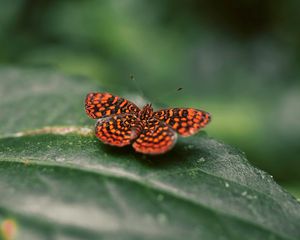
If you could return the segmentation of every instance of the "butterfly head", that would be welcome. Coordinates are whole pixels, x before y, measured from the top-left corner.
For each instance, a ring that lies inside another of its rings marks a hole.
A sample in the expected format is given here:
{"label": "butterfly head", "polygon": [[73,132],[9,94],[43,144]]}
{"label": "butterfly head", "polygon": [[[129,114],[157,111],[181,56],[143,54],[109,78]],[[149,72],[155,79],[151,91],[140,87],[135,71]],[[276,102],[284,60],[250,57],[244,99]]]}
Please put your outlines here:
{"label": "butterfly head", "polygon": [[140,112],[139,115],[139,117],[141,120],[145,120],[150,118],[153,114],[153,109],[151,104],[146,104]]}

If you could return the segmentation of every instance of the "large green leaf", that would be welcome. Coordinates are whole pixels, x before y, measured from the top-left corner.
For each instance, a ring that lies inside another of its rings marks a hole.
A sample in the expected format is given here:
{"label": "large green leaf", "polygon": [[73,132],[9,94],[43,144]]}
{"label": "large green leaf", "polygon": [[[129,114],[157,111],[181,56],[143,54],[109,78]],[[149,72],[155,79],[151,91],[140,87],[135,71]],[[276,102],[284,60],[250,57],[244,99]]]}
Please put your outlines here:
{"label": "large green leaf", "polygon": [[26,70],[3,69],[0,73],[4,89],[1,93],[5,100],[1,104],[1,127],[2,135],[0,142],[0,223],[6,219],[14,219],[18,232],[17,239],[142,239],[300,239],[300,205],[295,199],[274,182],[271,176],[249,164],[243,153],[227,145],[212,139],[203,134],[181,140],[171,152],[161,156],[150,157],[135,153],[131,147],[119,148],[109,147],[100,143],[83,124],[88,124],[82,106],[82,99],[88,90],[98,87],[85,81],[68,78],[49,72]]}

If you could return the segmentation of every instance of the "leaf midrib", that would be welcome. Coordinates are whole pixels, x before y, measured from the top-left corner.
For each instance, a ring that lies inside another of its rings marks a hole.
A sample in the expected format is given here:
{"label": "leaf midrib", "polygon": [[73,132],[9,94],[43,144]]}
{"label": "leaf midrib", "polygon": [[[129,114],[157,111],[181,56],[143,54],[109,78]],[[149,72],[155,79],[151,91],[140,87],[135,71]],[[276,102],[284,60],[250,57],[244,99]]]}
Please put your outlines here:
{"label": "leaf midrib", "polygon": [[[47,126],[45,127],[41,129],[32,129],[34,130],[20,132],[8,135],[0,135],[0,140],[2,140],[6,138],[17,138],[27,136],[34,136],[44,134],[46,133],[41,132],[40,134],[39,130],[42,130],[47,128],[51,129],[52,128],[69,128],[74,127],[75,129],[74,131],[66,133],[59,134],[57,133],[52,133],[48,130],[47,134],[60,135],[65,135],[74,134],[80,136],[84,136],[80,134],[76,131],[86,127],[82,126],[53,126],[49,127]],[[278,203],[272,196],[264,192],[261,192],[256,189],[250,188],[249,186],[233,181],[233,180],[221,177],[209,172],[205,171],[201,168],[197,167],[188,170],[198,170],[203,173],[209,176],[229,182],[235,184],[264,196],[268,198],[271,198],[274,202]],[[41,162],[39,158],[29,157],[24,156],[21,158],[25,158],[38,161]],[[81,166],[84,167],[84,166],[77,164],[77,166]]]}

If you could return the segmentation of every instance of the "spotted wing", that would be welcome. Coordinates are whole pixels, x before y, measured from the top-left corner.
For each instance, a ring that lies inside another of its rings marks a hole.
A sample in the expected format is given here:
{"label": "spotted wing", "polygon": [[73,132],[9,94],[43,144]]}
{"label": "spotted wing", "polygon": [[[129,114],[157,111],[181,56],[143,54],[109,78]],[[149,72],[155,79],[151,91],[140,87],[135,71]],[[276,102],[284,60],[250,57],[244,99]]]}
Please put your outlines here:
{"label": "spotted wing", "polygon": [[135,115],[129,114],[122,114],[120,115],[115,115],[108,117],[99,119],[96,124],[95,133],[98,139],[107,144],[121,147],[130,144],[132,140],[138,136],[140,132],[140,126],[139,121]]}
{"label": "spotted wing", "polygon": [[204,111],[191,108],[175,108],[171,109],[168,109],[160,110],[154,113],[154,117],[159,120],[163,121],[173,128],[178,133],[183,136],[189,136],[196,133],[197,132],[202,128],[204,127],[210,122],[211,118],[210,114]]}
{"label": "spotted wing", "polygon": [[140,110],[136,105],[129,101],[123,98],[116,96],[111,95],[113,94],[107,93],[101,93],[97,92],[95,93],[90,93],[86,96],[85,103],[85,110],[88,116],[95,119],[105,117],[116,114],[131,113],[136,113],[140,111]]}
{"label": "spotted wing", "polygon": [[165,123],[153,118],[153,119],[148,120],[148,125],[143,127],[143,129],[141,133],[134,143],[133,144],[133,148],[138,152],[140,152],[146,154],[161,154],[166,152],[172,148],[176,142],[177,138],[177,135],[175,131],[169,126]]}

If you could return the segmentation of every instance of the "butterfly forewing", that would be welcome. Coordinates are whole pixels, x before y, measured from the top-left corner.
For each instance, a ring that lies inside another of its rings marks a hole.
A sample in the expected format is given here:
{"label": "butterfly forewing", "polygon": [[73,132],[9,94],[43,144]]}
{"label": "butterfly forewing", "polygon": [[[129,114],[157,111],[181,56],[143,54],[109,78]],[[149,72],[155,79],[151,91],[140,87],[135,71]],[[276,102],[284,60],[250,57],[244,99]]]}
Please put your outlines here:
{"label": "butterfly forewing", "polygon": [[95,119],[97,118],[101,118],[109,116],[116,114],[120,114],[127,113],[137,114],[140,110],[136,105],[129,101],[123,98],[116,96],[113,95],[109,93],[102,93],[97,92],[93,93],[89,93],[86,97],[85,102],[85,110],[88,116]]}
{"label": "butterfly forewing", "polygon": [[208,113],[204,111],[191,108],[174,108],[172,109],[166,109],[160,110],[154,113],[154,117],[157,119],[166,123],[182,136],[190,136],[190,135],[194,134],[209,123],[211,118],[209,113]]}
{"label": "butterfly forewing", "polygon": [[169,126],[167,124],[156,119],[151,119],[147,122],[146,126],[143,126],[143,130],[139,136],[133,144],[133,148],[138,152],[140,152],[146,154],[161,154],[166,152],[172,148],[176,142],[177,136],[176,132]]}
{"label": "butterfly forewing", "polygon": [[98,139],[107,144],[121,147],[130,144],[139,134],[141,130],[139,121],[135,115],[129,114],[121,114],[99,119],[96,124],[95,133]]}

